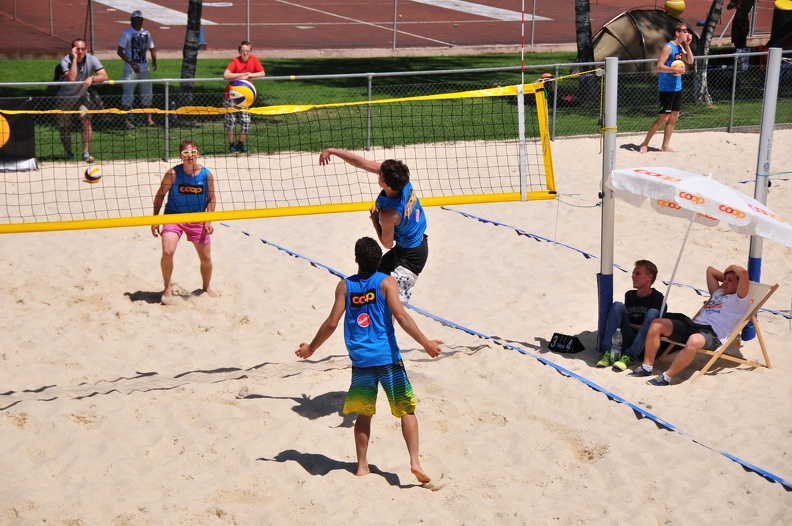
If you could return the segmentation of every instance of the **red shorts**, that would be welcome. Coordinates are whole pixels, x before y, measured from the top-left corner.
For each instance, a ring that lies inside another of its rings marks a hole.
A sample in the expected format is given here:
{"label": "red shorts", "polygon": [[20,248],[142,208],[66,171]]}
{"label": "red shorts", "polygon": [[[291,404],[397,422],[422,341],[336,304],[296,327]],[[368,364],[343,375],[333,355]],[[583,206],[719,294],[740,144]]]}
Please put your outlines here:
{"label": "red shorts", "polygon": [[211,240],[211,236],[207,234],[203,222],[198,223],[190,223],[168,224],[164,225],[162,229],[162,234],[169,232],[176,233],[180,238],[183,232],[185,233],[188,241],[199,244],[209,244]]}

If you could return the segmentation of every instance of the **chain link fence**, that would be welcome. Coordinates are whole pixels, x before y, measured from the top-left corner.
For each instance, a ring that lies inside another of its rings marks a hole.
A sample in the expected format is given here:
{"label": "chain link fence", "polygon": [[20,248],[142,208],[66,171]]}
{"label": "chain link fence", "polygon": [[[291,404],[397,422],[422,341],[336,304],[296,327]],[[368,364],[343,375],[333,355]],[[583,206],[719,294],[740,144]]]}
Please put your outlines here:
{"label": "chain link fence", "polygon": [[[555,80],[545,84],[551,137],[594,135],[600,133],[602,77],[594,71],[603,64],[553,64],[527,68],[524,72],[517,68],[315,76],[310,78],[269,77],[255,82],[259,92],[254,106],[316,105],[422,96],[441,93],[488,89],[495,87],[533,82],[550,72]],[[196,79],[189,82],[178,79],[154,80],[153,117],[155,126],[149,127],[137,96],[132,116],[135,129],[126,129],[121,102],[122,81],[95,85],[85,109],[105,111],[91,114],[93,131],[91,153],[98,159],[166,159],[174,157],[180,140],[187,137],[198,139],[205,154],[228,154],[229,144],[222,111],[212,112],[212,108],[222,109],[226,81],[219,79]],[[684,103],[676,130],[704,129],[729,131],[760,125],[765,78],[764,53],[751,55],[751,63],[743,66],[740,55],[700,58],[683,78]],[[67,132],[78,154],[82,138],[80,114],[62,115],[56,111],[58,99],[52,94],[54,83],[41,83],[42,96],[29,99],[4,99],[4,103],[27,103],[24,108],[38,111],[34,116],[36,158],[40,161],[61,161],[66,159],[62,135]],[[311,151],[335,144],[315,131],[298,117],[253,114],[246,145],[251,153],[273,153],[277,151]],[[618,133],[643,133],[656,117],[658,107],[657,76],[650,73],[619,74]],[[322,118],[348,120],[357,130],[355,147],[383,146],[381,139],[370,134],[371,122],[378,114],[364,104],[353,115],[327,106],[312,111],[323,112]],[[776,125],[792,125],[792,61],[786,57],[782,62],[776,118]],[[476,115],[451,106],[464,102],[445,101],[432,107],[433,119],[454,118],[464,118],[469,125],[476,126]],[[208,114],[176,114],[171,112],[183,106],[209,107]],[[698,102],[696,96],[705,66],[708,101]],[[499,104],[517,104],[513,97],[500,99]],[[588,71],[582,74],[571,74],[571,70],[582,68]],[[428,119],[422,126],[434,126]],[[488,139],[484,135],[470,139]]]}

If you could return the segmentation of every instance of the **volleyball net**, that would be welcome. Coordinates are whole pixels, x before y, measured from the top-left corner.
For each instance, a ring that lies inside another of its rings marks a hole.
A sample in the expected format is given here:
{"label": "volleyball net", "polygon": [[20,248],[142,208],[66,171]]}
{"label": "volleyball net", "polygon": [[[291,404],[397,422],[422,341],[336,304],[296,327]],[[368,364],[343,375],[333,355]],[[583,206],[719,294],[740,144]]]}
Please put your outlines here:
{"label": "volleyball net", "polygon": [[[372,160],[399,159],[409,165],[412,182],[424,206],[556,198],[544,84],[540,82],[479,90],[459,91],[420,96],[328,104],[260,106],[250,107],[251,126],[246,140],[247,154],[231,154],[223,122],[227,115],[240,116],[240,110],[219,105],[134,109],[132,113],[153,113],[167,125],[151,129],[141,126],[134,130],[102,130],[101,119],[128,113],[116,108],[85,108],[73,111],[46,109],[0,110],[0,120],[28,116],[35,121],[36,149],[40,157],[34,170],[0,172],[0,233],[102,228],[162,224],[165,218],[153,215],[152,202],[165,171],[177,163],[179,142],[187,137],[197,142],[202,164],[215,174],[216,212],[168,215],[167,222],[196,222],[368,210],[379,191],[376,175],[359,170],[335,158],[328,166],[318,166],[319,151],[327,147],[344,148]],[[97,162],[63,161],[58,120],[73,114],[72,141],[75,153],[81,151],[79,112],[90,112],[95,131],[91,151]],[[98,182],[85,182],[84,171],[98,167]]]}

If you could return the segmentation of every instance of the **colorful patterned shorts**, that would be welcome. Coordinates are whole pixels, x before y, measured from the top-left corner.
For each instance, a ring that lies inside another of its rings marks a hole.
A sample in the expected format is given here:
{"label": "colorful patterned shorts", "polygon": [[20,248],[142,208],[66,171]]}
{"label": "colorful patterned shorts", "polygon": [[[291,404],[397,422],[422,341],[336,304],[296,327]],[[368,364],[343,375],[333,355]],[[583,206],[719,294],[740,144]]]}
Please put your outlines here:
{"label": "colorful patterned shorts", "polygon": [[343,410],[344,414],[355,413],[367,416],[373,416],[376,412],[376,403],[378,388],[378,384],[382,385],[389,402],[392,415],[397,418],[414,413],[416,406],[416,400],[402,361],[389,365],[370,367],[353,367],[351,384],[346,397]]}

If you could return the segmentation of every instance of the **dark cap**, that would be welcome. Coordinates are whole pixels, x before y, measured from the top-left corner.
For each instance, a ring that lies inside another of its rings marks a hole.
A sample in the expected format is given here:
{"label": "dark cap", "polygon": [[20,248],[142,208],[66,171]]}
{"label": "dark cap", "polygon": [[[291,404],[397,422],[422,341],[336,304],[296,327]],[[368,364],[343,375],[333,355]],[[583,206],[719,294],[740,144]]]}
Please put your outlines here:
{"label": "dark cap", "polygon": [[143,16],[141,11],[139,10],[134,10],[131,15],[130,19],[132,20],[137,19],[143,19]]}

